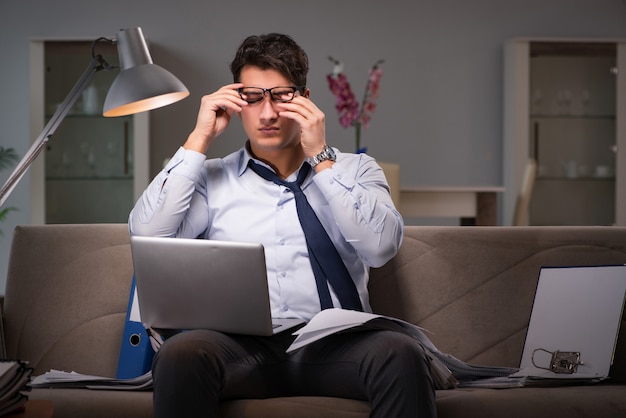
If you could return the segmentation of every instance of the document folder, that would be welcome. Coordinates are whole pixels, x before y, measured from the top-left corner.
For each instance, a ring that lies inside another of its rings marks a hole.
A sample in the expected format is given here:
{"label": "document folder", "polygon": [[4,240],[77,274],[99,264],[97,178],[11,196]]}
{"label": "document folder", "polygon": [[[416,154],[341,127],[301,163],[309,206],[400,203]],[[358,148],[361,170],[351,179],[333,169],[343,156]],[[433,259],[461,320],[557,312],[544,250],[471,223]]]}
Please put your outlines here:
{"label": "document folder", "polygon": [[138,300],[134,275],[133,275],[125,325],[120,352],[116,377],[118,379],[127,379],[140,376],[148,372],[151,368],[154,352],[147,332],[141,321],[139,310]]}

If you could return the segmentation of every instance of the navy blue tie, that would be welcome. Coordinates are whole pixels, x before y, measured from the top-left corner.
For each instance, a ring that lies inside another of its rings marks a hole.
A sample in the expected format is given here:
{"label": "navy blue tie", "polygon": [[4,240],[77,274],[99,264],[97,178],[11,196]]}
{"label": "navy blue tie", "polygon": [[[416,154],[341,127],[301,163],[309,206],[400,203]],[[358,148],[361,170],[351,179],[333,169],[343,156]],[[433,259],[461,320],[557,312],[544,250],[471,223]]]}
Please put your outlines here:
{"label": "navy blue tie", "polygon": [[300,187],[311,170],[311,166],[307,163],[303,164],[295,182],[288,182],[282,179],[269,169],[250,160],[249,167],[256,173],[264,179],[289,188],[294,194],[299,221],[304,232],[312,268],[315,277],[322,310],[333,307],[333,305],[328,286],[329,283],[337,295],[341,304],[342,308],[362,311],[362,305],[355,285],[337,250],[309,203]]}

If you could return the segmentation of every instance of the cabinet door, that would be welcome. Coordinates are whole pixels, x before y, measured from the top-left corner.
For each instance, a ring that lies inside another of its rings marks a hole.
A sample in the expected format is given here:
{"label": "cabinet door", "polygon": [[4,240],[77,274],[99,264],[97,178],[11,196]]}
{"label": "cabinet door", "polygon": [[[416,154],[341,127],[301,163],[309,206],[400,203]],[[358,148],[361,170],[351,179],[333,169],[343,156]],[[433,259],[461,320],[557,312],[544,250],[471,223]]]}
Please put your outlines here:
{"label": "cabinet door", "polygon": [[134,181],[132,166],[133,162],[132,117],[126,117],[110,119],[96,116],[73,115],[68,117],[58,129],[54,141],[50,143],[46,153],[46,223],[122,223],[127,221],[129,213],[134,203],[133,186]]}
{"label": "cabinet door", "polygon": [[[512,207],[521,187],[523,167],[530,158],[537,161],[537,174],[530,202],[529,220],[531,225],[610,225],[626,221],[624,214],[625,209],[619,198],[619,155],[625,153],[617,146],[624,141],[618,109],[624,98],[620,96],[619,81],[617,69],[621,42],[583,41],[516,40],[507,45],[505,65],[505,132],[504,157],[505,185],[508,195],[505,204],[505,217],[512,215]],[[506,218],[504,223],[509,223],[511,218]]]}
{"label": "cabinet door", "polygon": [[[129,212],[141,191],[146,187],[148,180],[148,113],[116,118],[105,118],[101,115],[103,103],[109,87],[119,71],[98,71],[48,144],[41,170],[33,169],[33,201],[42,201],[40,215],[33,214],[33,220],[48,223],[114,223],[127,221]],[[42,84],[33,83],[34,101],[41,99],[44,111],[42,125],[54,112],[88,65],[92,54],[92,41],[42,41],[33,41],[31,48],[34,66],[42,66],[33,70],[34,74],[41,70]],[[98,43],[96,53],[101,54],[109,64],[116,65],[118,61],[116,47],[103,43]]]}
{"label": "cabinet door", "polygon": [[531,200],[529,217],[531,225],[612,225],[615,221],[615,162],[616,140],[615,107],[616,78],[614,70],[616,66],[616,46],[612,43],[574,43],[565,45],[549,42],[531,42],[530,49],[530,130],[529,154],[537,161],[537,177]]}

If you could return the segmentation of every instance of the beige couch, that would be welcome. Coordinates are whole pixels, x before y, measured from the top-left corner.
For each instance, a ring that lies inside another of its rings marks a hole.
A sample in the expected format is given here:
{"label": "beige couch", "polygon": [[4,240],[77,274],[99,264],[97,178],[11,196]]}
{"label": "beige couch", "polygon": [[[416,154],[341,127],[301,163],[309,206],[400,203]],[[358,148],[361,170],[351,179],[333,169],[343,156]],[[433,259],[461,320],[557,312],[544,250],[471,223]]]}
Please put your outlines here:
{"label": "beige couch", "polygon": [[[472,363],[502,366],[518,366],[539,269],[543,265],[588,265],[626,263],[626,227],[407,227],[405,240],[399,254],[384,267],[373,271],[370,288],[373,308],[377,312],[402,318],[431,330],[433,340],[440,349]],[[8,357],[28,360],[38,374],[54,369],[109,376],[115,376],[132,274],[127,225],[93,225],[25,226],[15,229],[5,297],[5,326]],[[626,340],[619,341],[611,382],[592,386],[503,389],[458,389],[436,392],[439,417],[626,417]],[[35,389],[30,394],[31,399],[50,399],[54,402],[55,418],[148,417],[152,415],[151,392],[100,391],[80,389]],[[368,403],[353,400],[304,397],[229,401],[223,403],[222,417],[368,417]]]}

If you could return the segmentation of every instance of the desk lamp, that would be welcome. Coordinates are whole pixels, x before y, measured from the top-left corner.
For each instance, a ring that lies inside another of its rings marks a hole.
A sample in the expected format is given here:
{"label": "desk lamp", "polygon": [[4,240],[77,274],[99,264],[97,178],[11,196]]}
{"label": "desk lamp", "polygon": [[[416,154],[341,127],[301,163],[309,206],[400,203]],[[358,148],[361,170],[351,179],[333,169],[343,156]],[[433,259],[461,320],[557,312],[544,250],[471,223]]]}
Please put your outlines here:
{"label": "desk lamp", "polygon": [[119,67],[109,65],[102,56],[95,53],[95,48],[100,41],[117,45],[120,72],[109,89],[103,107],[103,116],[108,117],[123,116],[163,107],[183,99],[189,95],[189,91],[173,74],[153,63],[141,29],[138,27],[122,30],[118,33],[116,39],[99,38],[92,43],[92,58],[87,68],[65,98],[11,175],[0,190],[0,208],[6,200],[29,167],[51,138],[60,124],[88,85],[95,73],[101,70],[111,70]]}

